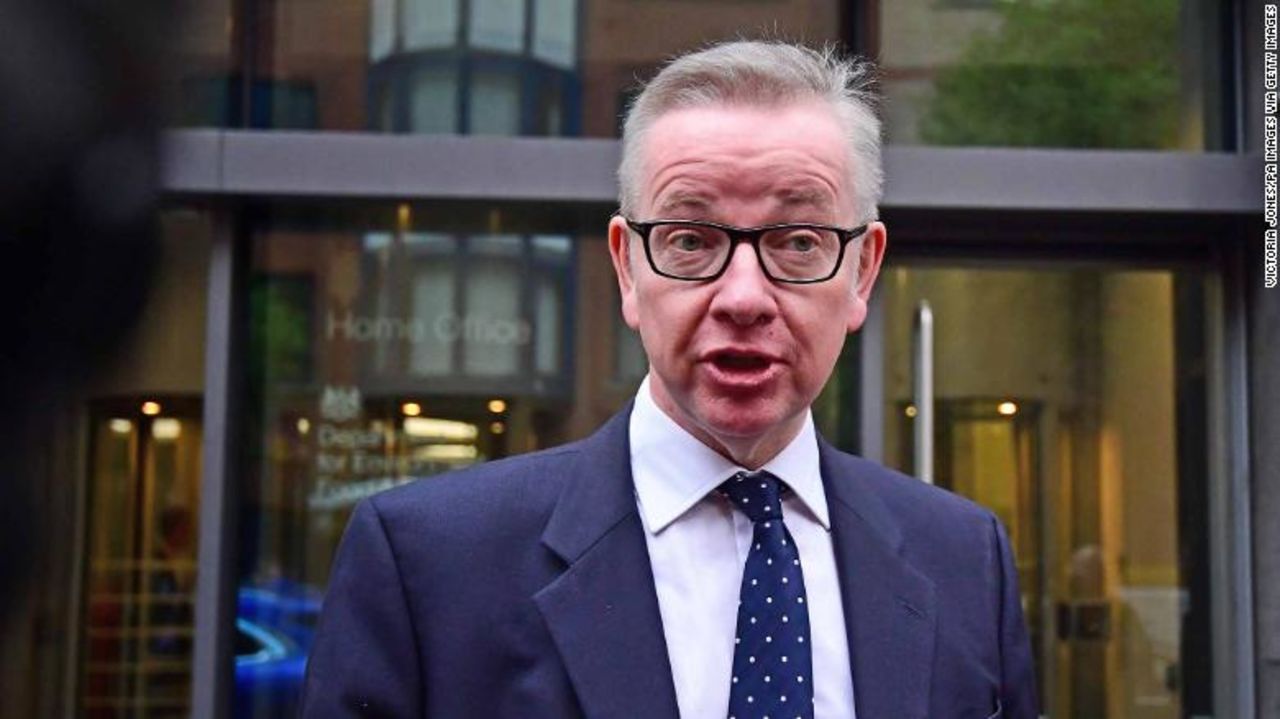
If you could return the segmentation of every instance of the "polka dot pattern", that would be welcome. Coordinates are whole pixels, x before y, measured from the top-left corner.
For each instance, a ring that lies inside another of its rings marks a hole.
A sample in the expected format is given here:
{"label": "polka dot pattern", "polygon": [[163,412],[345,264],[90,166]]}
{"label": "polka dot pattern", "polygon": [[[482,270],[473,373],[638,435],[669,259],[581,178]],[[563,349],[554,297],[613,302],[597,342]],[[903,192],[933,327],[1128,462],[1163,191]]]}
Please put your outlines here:
{"label": "polka dot pattern", "polygon": [[781,499],[785,486],[769,472],[739,472],[720,486],[720,492],[753,522],[753,539],[745,566],[740,593],[729,709],[729,719],[813,719],[812,658],[809,642],[810,627],[801,565],[796,547],[783,521]]}

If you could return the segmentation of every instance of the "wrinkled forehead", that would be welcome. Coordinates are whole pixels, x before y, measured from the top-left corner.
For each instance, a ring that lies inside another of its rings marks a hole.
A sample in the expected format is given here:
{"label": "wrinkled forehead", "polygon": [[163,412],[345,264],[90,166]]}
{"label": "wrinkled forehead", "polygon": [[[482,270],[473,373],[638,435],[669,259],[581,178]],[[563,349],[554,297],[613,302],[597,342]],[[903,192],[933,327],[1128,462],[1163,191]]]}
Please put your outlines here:
{"label": "wrinkled forehead", "polygon": [[[838,199],[835,193],[815,184],[805,184],[802,180],[793,185],[783,177],[758,178],[769,182],[760,182],[761,187],[745,193],[755,198],[766,200],[772,208],[782,211],[810,212],[822,215],[833,215],[839,211]],[[657,197],[645,199],[653,203],[649,206],[650,214],[656,217],[680,218],[687,217],[710,217],[723,199],[718,193],[710,192],[695,185],[674,186]]]}
{"label": "wrinkled forehead", "polygon": [[815,100],[777,105],[708,105],[674,109],[656,118],[644,136],[639,165],[637,195],[641,211],[651,216],[704,216],[718,205],[763,204],[776,211],[801,210],[828,218],[846,214],[853,207],[848,146],[838,116],[826,102]]}

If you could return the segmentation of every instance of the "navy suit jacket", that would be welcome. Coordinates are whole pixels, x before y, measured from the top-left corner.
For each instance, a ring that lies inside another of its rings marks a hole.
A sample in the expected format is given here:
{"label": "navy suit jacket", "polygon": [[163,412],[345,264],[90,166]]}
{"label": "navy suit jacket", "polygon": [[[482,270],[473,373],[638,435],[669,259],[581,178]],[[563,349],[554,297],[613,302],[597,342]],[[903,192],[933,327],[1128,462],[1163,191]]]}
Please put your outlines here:
{"label": "navy suit jacket", "polygon": [[[679,715],[647,548],[630,472],[627,408],[586,440],[414,482],[368,499],[357,508],[339,547],[309,664],[302,703],[304,717],[665,719]],[[837,450],[820,440],[820,464],[830,509],[859,719],[1035,718],[1031,657],[1008,539],[994,515],[964,499]]]}

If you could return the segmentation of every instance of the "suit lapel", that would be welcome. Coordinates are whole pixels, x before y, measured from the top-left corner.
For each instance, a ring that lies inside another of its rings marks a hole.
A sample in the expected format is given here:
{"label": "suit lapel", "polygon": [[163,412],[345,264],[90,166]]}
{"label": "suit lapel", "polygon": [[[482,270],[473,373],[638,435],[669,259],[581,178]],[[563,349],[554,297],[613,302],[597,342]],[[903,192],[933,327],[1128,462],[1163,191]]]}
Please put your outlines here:
{"label": "suit lapel", "polygon": [[851,656],[857,716],[866,719],[889,717],[908,719],[924,718],[928,712],[936,626],[935,584],[900,557],[903,540],[899,526],[871,486],[867,473],[880,469],[842,454],[820,440],[821,470],[829,501],[834,545]]}
{"label": "suit lapel", "polygon": [[567,563],[567,570],[533,597],[565,664],[585,715],[591,719],[615,717],[678,717],[677,703],[643,528],[635,503],[628,440],[630,409],[629,405],[584,443],[543,536],[543,543]]}

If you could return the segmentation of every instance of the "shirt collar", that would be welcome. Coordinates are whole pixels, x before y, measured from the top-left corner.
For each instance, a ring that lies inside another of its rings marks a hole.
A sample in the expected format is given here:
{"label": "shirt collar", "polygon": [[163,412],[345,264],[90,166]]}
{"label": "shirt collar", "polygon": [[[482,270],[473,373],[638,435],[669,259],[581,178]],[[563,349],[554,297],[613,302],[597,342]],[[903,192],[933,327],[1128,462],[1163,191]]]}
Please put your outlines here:
{"label": "shirt collar", "polygon": [[[629,424],[631,460],[638,503],[647,531],[656,534],[681,516],[728,478],[743,468],[704,444],[671,419],[653,400],[648,375],[637,392]],[[803,427],[792,441],[762,467],[784,481],[825,529],[830,529],[828,509],[820,472],[817,442],[811,412],[806,412]]]}

